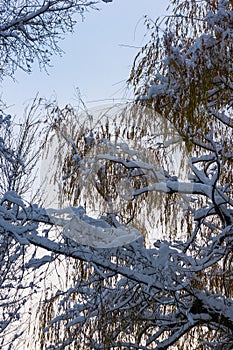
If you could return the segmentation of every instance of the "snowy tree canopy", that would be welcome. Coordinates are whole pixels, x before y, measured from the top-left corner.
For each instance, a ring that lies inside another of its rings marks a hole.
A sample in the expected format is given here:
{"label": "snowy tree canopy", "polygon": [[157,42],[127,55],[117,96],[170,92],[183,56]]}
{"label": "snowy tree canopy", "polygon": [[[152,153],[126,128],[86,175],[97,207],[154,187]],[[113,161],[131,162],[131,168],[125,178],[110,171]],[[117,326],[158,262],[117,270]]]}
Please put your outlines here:
{"label": "snowy tree canopy", "polygon": [[[148,20],[149,40],[136,57],[130,78],[135,87],[136,101],[118,114],[107,112],[96,124],[90,114],[84,124],[81,115],[69,105],[62,109],[55,105],[47,105],[43,147],[44,158],[54,151],[54,163],[49,160],[54,170],[50,180],[59,186],[60,205],[64,208],[68,206],[75,212],[74,221],[70,225],[73,215],[68,212],[68,218],[58,217],[62,213],[67,215],[67,209],[46,210],[40,203],[28,201],[20,187],[23,176],[30,170],[32,155],[27,146],[40,130],[31,128],[34,123],[30,120],[20,148],[9,143],[11,128],[9,117],[0,119],[2,135],[0,149],[2,178],[8,186],[1,186],[0,215],[0,282],[1,304],[0,339],[2,348],[10,349],[13,345],[37,349],[141,349],[233,349],[232,250],[233,245],[232,112],[232,71],[233,3],[227,0],[206,1],[172,0],[168,17],[154,21]],[[91,227],[102,234],[119,228],[127,233],[133,227],[140,237],[119,247],[93,247],[74,238],[88,230],[91,239]],[[154,230],[158,237],[148,244],[148,236]],[[31,312],[29,324],[21,324]],[[97,218],[90,215],[97,210]]]}
{"label": "snowy tree canopy", "polygon": [[1,1],[0,22],[0,46],[1,50],[0,71],[0,78],[7,76],[13,77],[16,69],[20,68],[29,73],[31,72],[34,60],[37,60],[41,68],[46,68],[50,63],[50,58],[53,53],[62,54],[63,50],[59,47],[58,42],[67,32],[73,32],[77,19],[76,14],[83,16],[88,9],[95,9],[99,1],[79,0],[73,0],[65,1],[61,0],[45,1],[25,0],[27,1],[11,1],[5,0]]}

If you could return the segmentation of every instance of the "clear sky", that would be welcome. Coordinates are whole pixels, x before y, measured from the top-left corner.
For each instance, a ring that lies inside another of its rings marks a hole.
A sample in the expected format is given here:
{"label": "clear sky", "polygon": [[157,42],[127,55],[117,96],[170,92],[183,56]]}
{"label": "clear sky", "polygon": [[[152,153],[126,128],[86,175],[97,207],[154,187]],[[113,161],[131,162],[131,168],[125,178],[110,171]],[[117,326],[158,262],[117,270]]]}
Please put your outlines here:
{"label": "clear sky", "polygon": [[75,105],[77,100],[76,87],[80,90],[83,99],[87,105],[92,107],[106,101],[124,98],[125,94],[126,83],[134,57],[144,42],[144,35],[146,31],[144,24],[144,16],[147,15],[152,19],[164,14],[169,0],[115,0],[107,4],[100,2],[101,10],[86,13],[85,20],[78,23],[74,34],[67,35],[59,44],[65,52],[62,57],[52,56],[52,67],[48,67],[48,73],[39,70],[38,65],[34,66],[33,73],[29,75],[19,71],[15,74],[16,82],[8,78],[1,83],[2,97],[9,107],[8,112],[14,115],[22,112],[26,105],[39,93],[39,96],[49,98],[56,97],[60,106],[70,103]]}

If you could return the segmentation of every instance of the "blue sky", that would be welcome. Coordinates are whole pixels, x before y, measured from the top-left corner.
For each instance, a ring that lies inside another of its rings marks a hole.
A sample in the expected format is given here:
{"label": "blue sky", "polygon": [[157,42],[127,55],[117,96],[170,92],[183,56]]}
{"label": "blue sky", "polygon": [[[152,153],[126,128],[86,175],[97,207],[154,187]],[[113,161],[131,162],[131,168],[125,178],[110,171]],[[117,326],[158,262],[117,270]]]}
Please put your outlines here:
{"label": "blue sky", "polygon": [[29,75],[19,71],[15,75],[16,83],[7,77],[1,84],[2,97],[9,107],[8,112],[12,114],[21,114],[26,106],[39,92],[39,96],[49,99],[56,97],[60,106],[70,103],[74,105],[78,102],[76,88],[80,90],[83,100],[92,107],[106,101],[115,100],[125,97],[126,83],[134,57],[138,51],[137,47],[142,46],[145,32],[143,15],[147,15],[154,19],[160,15],[165,14],[168,0],[161,1],[157,0],[115,0],[107,4],[101,2],[101,11],[90,11],[83,22],[79,21],[74,34],[67,35],[59,44],[65,52],[62,57],[53,56],[48,72],[40,71],[37,65],[34,66],[33,73]]}

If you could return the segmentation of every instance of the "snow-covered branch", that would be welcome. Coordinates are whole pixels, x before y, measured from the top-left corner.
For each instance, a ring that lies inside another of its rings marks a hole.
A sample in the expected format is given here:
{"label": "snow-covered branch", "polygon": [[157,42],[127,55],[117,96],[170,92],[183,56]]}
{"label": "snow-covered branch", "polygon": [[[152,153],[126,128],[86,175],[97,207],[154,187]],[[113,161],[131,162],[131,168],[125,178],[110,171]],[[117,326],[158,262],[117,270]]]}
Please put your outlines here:
{"label": "snow-covered branch", "polygon": [[95,5],[98,1],[78,0],[71,0],[67,1],[59,0],[51,1],[28,1],[22,4],[20,1],[9,2],[4,0],[1,6],[0,21],[0,36],[1,58],[0,67],[1,73],[0,77],[1,79],[5,76],[13,76],[16,69],[20,68],[27,72],[31,72],[31,68],[34,60],[38,61],[40,66],[44,68],[49,64],[52,53],[61,54],[62,52],[57,43],[60,37],[69,31],[73,31],[76,22],[75,15],[79,13],[82,17],[85,10],[94,9]]}

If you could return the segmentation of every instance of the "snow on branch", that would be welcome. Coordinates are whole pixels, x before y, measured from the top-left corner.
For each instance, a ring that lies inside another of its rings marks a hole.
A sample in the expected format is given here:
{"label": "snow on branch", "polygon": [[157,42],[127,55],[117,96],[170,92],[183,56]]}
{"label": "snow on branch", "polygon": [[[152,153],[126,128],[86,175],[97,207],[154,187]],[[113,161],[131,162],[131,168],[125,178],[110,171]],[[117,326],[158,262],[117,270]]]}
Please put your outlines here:
{"label": "snow on branch", "polygon": [[0,48],[1,46],[0,79],[6,76],[13,76],[15,71],[19,68],[30,73],[34,60],[38,61],[40,67],[44,68],[50,64],[50,58],[53,53],[62,54],[62,51],[58,45],[58,41],[65,33],[73,31],[76,21],[75,14],[79,13],[82,17],[85,10],[95,8],[96,1],[80,0],[73,0],[69,1],[59,0],[51,1],[31,1],[24,3],[18,1],[10,2],[5,0],[1,6],[0,19]]}
{"label": "snow on branch", "polygon": [[62,232],[65,236],[82,245],[98,248],[112,248],[126,245],[142,237],[139,231],[129,226],[121,225],[115,220],[113,226],[110,225],[105,218],[95,219],[84,215],[84,208],[80,207],[78,208],[69,207],[61,209],[45,209],[50,219],[54,224],[63,228]]}

